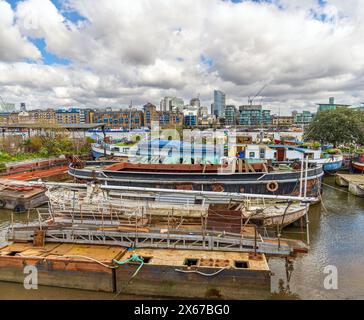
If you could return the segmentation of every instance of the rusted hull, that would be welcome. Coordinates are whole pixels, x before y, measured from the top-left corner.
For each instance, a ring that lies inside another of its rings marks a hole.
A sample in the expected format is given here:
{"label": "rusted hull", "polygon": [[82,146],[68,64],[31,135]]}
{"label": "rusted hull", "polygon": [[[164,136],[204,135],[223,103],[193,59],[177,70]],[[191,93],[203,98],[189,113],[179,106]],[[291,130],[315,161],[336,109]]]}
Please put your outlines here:
{"label": "rusted hull", "polygon": [[14,210],[18,212],[21,212],[30,208],[35,208],[40,206],[48,202],[47,196],[45,195],[45,191],[31,191],[31,193],[27,193],[27,191],[5,190],[0,191],[0,208],[5,209]]}
{"label": "rusted hull", "polygon": [[25,278],[24,269],[25,266],[35,266],[38,271],[38,284],[48,286],[97,291],[108,292],[114,292],[115,288],[114,286],[113,271],[98,264],[93,262],[83,261],[77,262],[68,260],[56,259],[49,259],[45,260],[40,258],[18,257],[0,257],[0,281],[23,283]]}
{"label": "rusted hull", "polygon": [[[171,189],[198,190],[221,192],[230,192],[273,195],[298,195],[300,183],[300,171],[274,172],[267,173],[259,172],[226,174],[210,173],[212,172],[198,173],[193,171],[189,172],[154,172],[132,171],[110,171],[99,169],[95,170],[91,170],[87,168],[80,169],[70,166],[69,170],[69,174],[81,181],[96,181],[113,186],[121,186]],[[316,197],[319,195],[319,186],[324,173],[322,167],[315,167],[308,170],[307,196]],[[278,189],[273,191],[269,190],[269,185],[272,181],[276,181],[278,185]],[[94,161],[94,165],[101,165],[104,163]]]}
{"label": "rusted hull", "polygon": [[[260,270],[244,270],[226,269],[215,275],[210,276],[206,276],[195,273],[186,273],[175,271],[178,270],[190,271],[194,269],[181,268],[170,266],[156,266],[144,265],[137,275],[132,280],[131,277],[139,265],[126,265],[116,270],[116,274],[117,290],[123,293],[142,295],[161,296],[179,298],[210,299],[266,299],[269,297],[271,288],[271,275],[270,271]],[[198,268],[199,272],[210,274],[216,273],[220,269],[212,268]]]}

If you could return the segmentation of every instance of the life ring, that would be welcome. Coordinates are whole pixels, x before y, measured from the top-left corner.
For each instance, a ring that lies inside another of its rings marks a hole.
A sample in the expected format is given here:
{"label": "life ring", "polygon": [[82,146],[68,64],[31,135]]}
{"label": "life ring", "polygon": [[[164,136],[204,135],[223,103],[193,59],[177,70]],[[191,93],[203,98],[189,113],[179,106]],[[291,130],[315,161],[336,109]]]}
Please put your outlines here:
{"label": "life ring", "polygon": [[271,192],[274,192],[278,190],[279,186],[277,181],[270,181],[272,182],[268,182],[266,186],[267,190]]}
{"label": "life ring", "polygon": [[212,191],[215,192],[224,192],[224,186],[220,184],[213,184],[212,187]]}
{"label": "life ring", "polygon": [[0,199],[0,208],[4,208],[6,204],[6,201],[2,199]]}

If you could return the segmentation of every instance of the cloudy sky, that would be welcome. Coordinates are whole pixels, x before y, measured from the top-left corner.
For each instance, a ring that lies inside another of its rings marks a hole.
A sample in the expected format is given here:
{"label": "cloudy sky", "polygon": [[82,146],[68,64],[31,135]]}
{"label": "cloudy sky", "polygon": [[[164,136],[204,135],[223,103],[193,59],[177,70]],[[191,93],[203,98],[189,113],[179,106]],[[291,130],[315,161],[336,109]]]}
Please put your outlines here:
{"label": "cloudy sky", "polygon": [[227,103],[244,104],[253,95],[266,85],[261,97],[256,101],[284,114],[292,110],[315,109],[315,102],[326,102],[329,96],[335,96],[337,101],[343,103],[358,104],[364,100],[364,0],[268,0],[264,1],[190,0],[30,0],[22,1],[0,0],[0,95],[7,102],[19,103],[23,101],[30,107],[87,106],[127,106],[132,99],[135,105],[141,105],[149,101],[158,105],[162,96],[169,95],[182,97],[187,100],[199,94],[204,105],[210,106],[215,88],[227,92]]}

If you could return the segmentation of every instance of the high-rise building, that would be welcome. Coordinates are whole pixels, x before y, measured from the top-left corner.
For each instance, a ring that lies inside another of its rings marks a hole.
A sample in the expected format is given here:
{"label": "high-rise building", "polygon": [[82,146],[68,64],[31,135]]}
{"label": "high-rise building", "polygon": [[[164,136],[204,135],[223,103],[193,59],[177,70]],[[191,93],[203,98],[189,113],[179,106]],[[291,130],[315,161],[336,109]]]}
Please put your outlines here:
{"label": "high-rise building", "polygon": [[172,97],[167,97],[167,96],[163,98],[162,99],[160,103],[160,111],[170,111],[171,109],[171,103],[173,99]]}
{"label": "high-rise building", "polygon": [[225,124],[228,125],[234,125],[236,124],[236,120],[237,110],[235,106],[233,105],[227,105],[225,108]]}
{"label": "high-rise building", "polygon": [[161,98],[160,107],[160,111],[171,111],[175,112],[182,111],[183,109],[184,104],[184,100],[182,98],[174,97],[169,97],[167,96],[162,99]]}
{"label": "high-rise building", "polygon": [[262,110],[262,125],[263,125],[267,126],[272,124],[272,121],[271,110]]}
{"label": "high-rise building", "polygon": [[201,106],[201,103],[199,98],[194,98],[190,100],[190,105],[197,108],[198,110]]}
{"label": "high-rise building", "polygon": [[334,97],[330,97],[329,99],[329,103],[327,104],[318,104],[318,112],[322,111],[333,110],[334,110],[340,107],[350,107],[350,105],[340,104],[336,104],[335,101]]}
{"label": "high-rise building", "polygon": [[262,106],[260,105],[243,105],[239,107],[239,114],[240,112],[239,120],[239,124],[242,125],[253,126],[262,125]]}
{"label": "high-rise building", "polygon": [[26,105],[23,101],[20,105],[20,111],[22,112],[26,112]]}
{"label": "high-rise building", "polygon": [[252,126],[271,125],[273,121],[271,115],[271,111],[266,109],[263,109],[261,105],[243,105],[239,107],[239,124],[242,125]]}
{"label": "high-rise building", "polygon": [[301,113],[297,112],[296,113],[292,112],[292,116],[294,117],[294,122],[297,124],[306,125],[312,122],[312,121],[315,116],[315,114],[310,112],[311,111],[302,111]]}
{"label": "high-rise building", "polygon": [[183,110],[184,104],[184,100],[182,98],[174,97],[173,97],[170,102],[170,110],[174,112],[181,112]]}
{"label": "high-rise building", "polygon": [[223,117],[225,116],[226,98],[225,93],[221,92],[223,91],[215,90],[214,93],[213,113],[216,117]]}

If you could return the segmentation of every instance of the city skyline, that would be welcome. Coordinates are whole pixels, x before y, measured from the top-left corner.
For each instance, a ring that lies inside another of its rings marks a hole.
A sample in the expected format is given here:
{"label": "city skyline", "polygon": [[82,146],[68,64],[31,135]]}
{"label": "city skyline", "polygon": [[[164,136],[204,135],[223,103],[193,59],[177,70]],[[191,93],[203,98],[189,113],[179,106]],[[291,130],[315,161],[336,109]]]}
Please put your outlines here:
{"label": "city skyline", "polygon": [[[316,103],[324,102],[332,95],[341,103],[358,105],[364,100],[362,88],[364,71],[363,44],[360,37],[362,30],[363,3],[359,1],[316,0],[302,1],[275,0],[269,1],[176,1],[172,3],[156,0],[151,7],[151,1],[118,1],[28,0],[24,1],[0,0],[0,95],[6,103],[19,103],[24,101],[33,108],[48,106],[74,106],[97,107],[128,105],[131,101],[140,106],[148,102],[158,105],[161,98],[167,96],[180,97],[187,101],[199,95],[203,106],[209,106],[213,100],[213,90],[220,90],[226,94],[226,104],[239,106],[248,103],[248,99],[265,87],[256,102],[272,109],[274,113],[290,114],[292,110],[316,110]],[[185,11],[191,12],[187,17],[179,15]]]}

